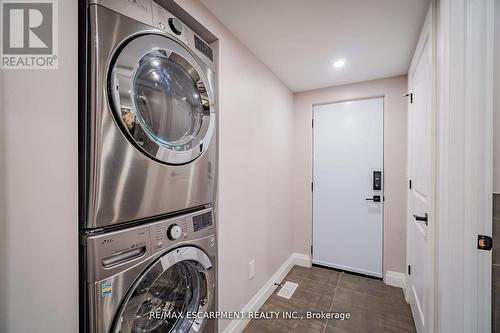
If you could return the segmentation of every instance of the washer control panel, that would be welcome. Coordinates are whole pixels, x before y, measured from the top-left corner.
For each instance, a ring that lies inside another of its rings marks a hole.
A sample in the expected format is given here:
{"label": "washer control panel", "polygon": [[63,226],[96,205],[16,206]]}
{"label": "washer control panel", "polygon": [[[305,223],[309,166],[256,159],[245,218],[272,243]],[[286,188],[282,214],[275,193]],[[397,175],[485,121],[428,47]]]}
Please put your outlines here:
{"label": "washer control panel", "polygon": [[207,208],[198,211],[148,224],[105,233],[88,236],[85,240],[86,244],[86,255],[88,259],[87,270],[87,281],[97,281],[123,271],[126,267],[130,267],[147,258],[167,249],[173,249],[178,245],[187,244],[192,241],[209,238],[208,246],[212,247],[216,246],[215,226],[212,208]]}

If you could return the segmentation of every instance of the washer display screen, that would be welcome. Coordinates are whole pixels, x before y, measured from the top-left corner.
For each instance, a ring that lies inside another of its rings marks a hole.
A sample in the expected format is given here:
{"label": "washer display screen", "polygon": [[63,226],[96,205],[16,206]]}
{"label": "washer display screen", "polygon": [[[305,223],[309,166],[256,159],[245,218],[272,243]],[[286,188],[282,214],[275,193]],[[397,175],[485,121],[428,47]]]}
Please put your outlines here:
{"label": "washer display screen", "polygon": [[212,216],[211,212],[209,212],[204,214],[196,216],[193,217],[193,228],[195,232],[199,230],[203,229],[211,225],[212,225]]}

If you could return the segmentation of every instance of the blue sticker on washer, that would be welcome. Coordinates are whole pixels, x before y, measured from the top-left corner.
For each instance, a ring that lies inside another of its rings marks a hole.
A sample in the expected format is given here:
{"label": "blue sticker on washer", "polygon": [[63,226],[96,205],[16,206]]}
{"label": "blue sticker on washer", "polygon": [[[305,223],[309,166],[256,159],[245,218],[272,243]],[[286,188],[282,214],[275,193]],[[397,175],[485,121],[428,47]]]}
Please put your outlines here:
{"label": "blue sticker on washer", "polygon": [[103,297],[111,294],[112,292],[112,281],[106,281],[101,284],[101,296]]}

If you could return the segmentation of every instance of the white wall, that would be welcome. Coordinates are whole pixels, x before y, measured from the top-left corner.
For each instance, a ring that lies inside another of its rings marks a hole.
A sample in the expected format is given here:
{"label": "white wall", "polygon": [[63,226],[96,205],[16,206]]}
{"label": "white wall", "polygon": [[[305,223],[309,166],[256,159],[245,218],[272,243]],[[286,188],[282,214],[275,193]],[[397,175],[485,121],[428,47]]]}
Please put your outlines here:
{"label": "white wall", "polygon": [[495,6],[494,48],[494,113],[494,182],[493,191],[500,194],[500,0],[495,0],[494,6]]}
{"label": "white wall", "polygon": [[1,125],[2,145],[0,161],[3,169],[2,189],[6,196],[3,202],[1,231],[0,272],[0,332],[17,333],[33,332],[48,333],[60,333],[77,332],[78,301],[77,274],[78,265],[77,254],[77,21],[77,1],[59,1],[59,70],[9,70],[2,73]]}
{"label": "white wall", "polygon": [[[195,0],[182,0],[177,3],[219,38],[219,147],[219,202],[218,206],[219,240],[219,306],[221,310],[239,311],[289,257],[293,248],[293,231],[291,207],[291,164],[293,132],[293,94],[201,4]],[[248,264],[251,259],[256,259],[256,277],[248,281]]]}
{"label": "white wall", "polygon": [[407,100],[401,96],[407,92],[407,76],[401,76],[390,78],[370,81],[347,85],[301,92],[294,94],[295,125],[293,146],[294,150],[293,172],[294,176],[294,183],[293,214],[295,228],[294,235],[294,248],[297,253],[310,253],[310,246],[312,242],[312,197],[310,189],[312,177],[312,130],[311,126],[312,112],[312,105],[316,104],[378,96],[385,96],[384,125],[384,168],[385,174],[384,235],[384,249],[383,253],[384,273],[388,271],[405,272],[406,244],[406,199],[405,194],[407,190],[406,177],[407,143]]}

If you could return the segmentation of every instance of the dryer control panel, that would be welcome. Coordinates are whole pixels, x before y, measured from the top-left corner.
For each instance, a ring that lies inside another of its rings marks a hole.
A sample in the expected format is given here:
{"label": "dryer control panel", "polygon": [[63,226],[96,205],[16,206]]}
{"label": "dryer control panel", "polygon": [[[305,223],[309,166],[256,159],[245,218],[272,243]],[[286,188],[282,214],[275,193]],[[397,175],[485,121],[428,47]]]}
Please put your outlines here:
{"label": "dryer control panel", "polygon": [[202,39],[198,36],[188,27],[181,21],[164,8],[155,2],[152,2],[152,9],[153,25],[158,28],[170,34],[178,39],[188,46],[193,52],[201,58],[214,70],[214,56],[212,48]]}
{"label": "dryer control panel", "polygon": [[179,217],[154,223],[150,225],[150,233],[152,249],[153,253],[154,253],[179,242],[206,237],[212,234],[215,234],[215,230],[213,222],[213,210],[211,208]]}

